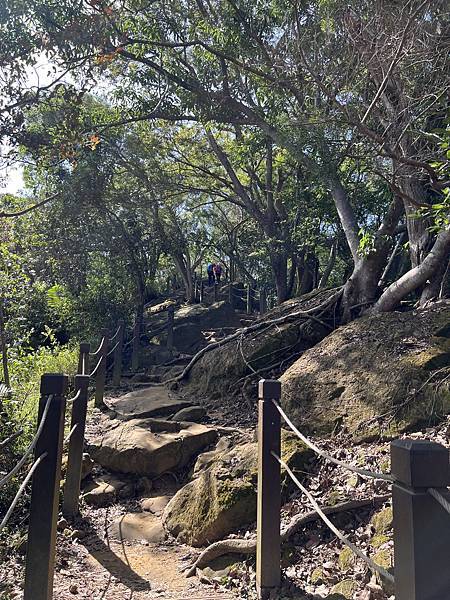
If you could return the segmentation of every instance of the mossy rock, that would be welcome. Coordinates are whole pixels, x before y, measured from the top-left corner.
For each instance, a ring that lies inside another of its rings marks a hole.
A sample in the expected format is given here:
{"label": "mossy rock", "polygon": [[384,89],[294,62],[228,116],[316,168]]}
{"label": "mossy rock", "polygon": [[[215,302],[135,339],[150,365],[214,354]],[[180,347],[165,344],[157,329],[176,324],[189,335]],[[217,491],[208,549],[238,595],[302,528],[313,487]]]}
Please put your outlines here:
{"label": "mossy rock", "polygon": [[374,528],[377,534],[384,534],[392,528],[393,522],[393,512],[391,506],[382,509],[373,515],[370,522]]}
{"label": "mossy rock", "polygon": [[350,600],[353,598],[353,594],[358,590],[358,584],[354,581],[350,579],[346,579],[336,584],[331,590],[331,595],[336,594],[341,596],[342,598]]}
{"label": "mossy rock", "polygon": [[345,572],[349,570],[353,566],[355,558],[354,554],[350,548],[346,547],[341,550],[338,559],[338,563],[341,570]]}
{"label": "mossy rock", "polygon": [[[234,530],[253,522],[256,518],[257,456],[257,442],[239,445],[217,454],[211,465],[199,472],[198,476],[178,491],[166,507],[163,514],[163,522],[166,529],[180,541],[195,546],[200,546],[221,539]],[[290,433],[282,432],[282,457],[292,469],[304,470],[313,453],[300,442]]]}
{"label": "mossy rock", "polygon": [[390,538],[385,534],[381,533],[375,535],[371,538],[370,543],[371,544],[373,548],[378,548],[390,541]]}
{"label": "mossy rock", "polygon": [[[282,376],[282,405],[296,425],[304,432],[328,435],[336,431],[337,427],[359,441],[383,437],[388,439],[441,418],[450,412],[449,381],[438,386],[439,376],[430,379],[430,371],[450,364],[450,349],[448,336],[442,334],[450,329],[450,301],[424,309],[402,313],[396,312],[366,316],[340,327],[302,355]],[[379,421],[379,415],[387,415],[383,422]]]}
{"label": "mossy rock", "polygon": [[324,581],[325,579],[324,574],[322,569],[318,567],[314,569],[312,573],[311,572],[310,580],[313,585],[318,584]]}

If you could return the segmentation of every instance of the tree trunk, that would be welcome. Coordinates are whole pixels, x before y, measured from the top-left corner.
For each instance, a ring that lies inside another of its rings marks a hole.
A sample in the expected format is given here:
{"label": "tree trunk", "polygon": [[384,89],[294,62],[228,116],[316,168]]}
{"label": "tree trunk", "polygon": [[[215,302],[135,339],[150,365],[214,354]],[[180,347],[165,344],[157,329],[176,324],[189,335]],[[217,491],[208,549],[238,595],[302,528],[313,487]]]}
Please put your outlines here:
{"label": "tree trunk", "polygon": [[4,311],[3,306],[3,299],[0,299],[0,339],[2,356],[3,376],[4,381],[5,385],[9,388],[10,386],[10,382],[8,360],[8,350],[6,338],[5,325]]}
{"label": "tree trunk", "polygon": [[327,176],[326,181],[331,193],[347,241],[355,266],[359,260],[358,249],[359,251],[359,238],[358,233],[359,229],[354,211],[348,199],[347,192],[341,183],[337,174],[335,173]]}
{"label": "tree trunk", "polygon": [[435,274],[436,271],[448,255],[450,250],[450,226],[441,232],[437,237],[433,247],[421,263],[413,268],[388,287],[373,307],[372,312],[377,313],[386,312],[394,309],[402,299],[422,285]]}
{"label": "tree trunk", "polygon": [[330,276],[334,267],[336,261],[337,243],[337,237],[333,241],[330,252],[328,261],[325,269],[321,277],[318,286],[320,290],[326,287]]}
{"label": "tree trunk", "polygon": [[270,260],[276,287],[278,305],[288,299],[287,276],[287,255],[279,252],[270,252]]}

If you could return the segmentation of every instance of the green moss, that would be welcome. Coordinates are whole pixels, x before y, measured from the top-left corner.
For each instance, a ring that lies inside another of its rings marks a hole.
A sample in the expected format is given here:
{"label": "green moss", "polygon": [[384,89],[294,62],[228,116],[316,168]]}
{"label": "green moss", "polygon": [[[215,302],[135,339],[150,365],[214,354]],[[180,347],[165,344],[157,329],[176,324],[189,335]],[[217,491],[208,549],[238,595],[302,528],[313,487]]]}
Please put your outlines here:
{"label": "green moss", "polygon": [[378,548],[389,541],[391,539],[386,535],[381,533],[373,536],[370,542],[373,548]]}
{"label": "green moss", "polygon": [[354,593],[357,591],[358,585],[355,581],[348,579],[341,581],[333,587],[330,594],[341,594],[343,598],[350,600],[352,599]]}
{"label": "green moss", "polygon": [[350,548],[344,547],[340,553],[338,558],[338,562],[339,566],[342,571],[347,571],[353,566],[354,562],[354,555]]}
{"label": "green moss", "polygon": [[382,567],[387,570],[392,566],[392,561],[391,552],[389,548],[385,548],[377,552],[372,558],[374,562]]}
{"label": "green moss", "polygon": [[315,568],[311,574],[310,579],[310,580],[312,584],[316,584],[320,583],[324,581],[324,577],[323,570],[320,568]]}
{"label": "green moss", "polygon": [[393,516],[391,507],[386,507],[375,514],[370,521],[374,528],[377,534],[382,534],[386,532],[392,528]]}

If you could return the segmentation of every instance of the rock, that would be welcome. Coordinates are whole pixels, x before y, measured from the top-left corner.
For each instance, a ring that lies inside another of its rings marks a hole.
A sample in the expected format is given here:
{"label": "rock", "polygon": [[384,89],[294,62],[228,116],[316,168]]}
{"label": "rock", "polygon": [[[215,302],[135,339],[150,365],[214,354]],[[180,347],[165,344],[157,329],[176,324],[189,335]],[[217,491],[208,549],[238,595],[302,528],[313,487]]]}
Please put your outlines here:
{"label": "rock", "polygon": [[159,543],[165,540],[166,534],[159,520],[149,513],[127,513],[111,524],[109,530],[111,537],[121,541],[135,541],[144,540],[150,543]]}
{"label": "rock", "polygon": [[199,324],[191,323],[183,323],[174,327],[173,336],[173,341],[175,348],[179,351],[193,354],[206,345],[207,341],[203,333],[202,328]]}
{"label": "rock", "polygon": [[178,411],[191,405],[191,403],[185,400],[176,397],[163,386],[151,386],[131,392],[113,400],[109,403],[110,408],[120,415],[130,417],[136,417],[166,416]]}
{"label": "rock", "polygon": [[139,479],[136,485],[136,490],[139,494],[143,494],[143,495],[147,494],[151,492],[153,488],[153,483],[149,478],[144,476],[144,477],[139,478]]}
{"label": "rock", "polygon": [[137,419],[123,422],[116,427],[108,431],[90,447],[92,455],[97,462],[106,469],[123,473],[129,473],[153,477],[157,476],[168,471],[176,471],[187,465],[190,460],[200,451],[214,442],[217,437],[217,432],[213,429],[199,424],[177,423],[167,422],[171,431],[152,432],[153,420]]}
{"label": "rock", "polygon": [[374,528],[375,532],[378,534],[384,534],[392,528],[393,522],[393,512],[391,506],[382,509],[373,515],[370,522]]}
{"label": "rock", "polygon": [[[81,479],[82,482],[85,479],[90,475],[92,471],[94,466],[94,462],[88,453],[84,452],[82,456]],[[62,460],[61,470],[62,474],[62,478],[64,478],[67,470],[68,457],[65,455]]]}
{"label": "rock", "polygon": [[347,547],[344,547],[339,554],[338,560],[339,568],[344,572],[349,570],[354,564],[355,556],[351,549]]}
{"label": "rock", "polygon": [[222,437],[217,444],[214,450],[200,454],[198,457],[194,467],[194,476],[196,476],[203,470],[209,467],[214,461],[218,455],[231,446],[230,440],[225,437]]}
{"label": "rock", "polygon": [[[292,420],[305,431],[327,434],[339,429],[350,432],[355,439],[369,439],[380,434],[379,415],[393,416],[385,430],[385,435],[392,436],[450,412],[450,396],[447,385],[435,386],[440,377],[430,379],[430,370],[450,364],[450,354],[443,347],[442,339],[450,330],[450,302],[442,302],[431,308],[403,313],[393,312],[363,317],[337,329],[314,347],[306,351],[282,376],[282,403]],[[430,406],[434,407],[434,413],[430,414]],[[391,375],[394,364],[395,376]]]}
{"label": "rock", "polygon": [[191,407],[184,408],[177,412],[171,419],[175,421],[196,422],[203,420],[206,415],[206,410],[201,406],[189,406]]}
{"label": "rock", "polygon": [[[179,490],[168,504],[163,514],[163,523],[166,529],[181,542],[195,546],[199,546],[221,539],[234,530],[254,521],[256,514],[257,443],[247,443],[219,453],[210,466],[200,471],[195,479]],[[304,447],[293,435],[283,434],[283,458],[292,466],[301,470],[313,452]]]}
{"label": "rock", "polygon": [[223,578],[230,576],[231,572],[235,570],[237,566],[236,555],[225,555],[211,561],[209,565],[200,570],[202,576],[207,580],[211,582],[215,581],[223,583]]}
{"label": "rock", "polygon": [[333,593],[345,599],[352,600],[353,594],[357,591],[358,587],[358,583],[350,579],[347,579],[340,582],[333,586],[331,590],[331,598],[333,598]]}
{"label": "rock", "polygon": [[152,498],[146,498],[141,501],[141,506],[142,510],[149,512],[158,516],[161,514],[173,496],[169,496],[160,496]]}
{"label": "rock", "polygon": [[134,490],[134,486],[128,482],[120,479],[112,475],[105,475],[95,479],[86,486],[82,497],[85,502],[93,506],[100,507],[113,503],[118,498],[124,498],[133,495]]}
{"label": "rock", "polygon": [[[256,370],[264,368],[273,363],[273,357],[276,352],[277,359],[289,361],[294,345],[297,352],[303,351],[320,341],[329,332],[328,328],[316,323],[311,327],[306,327],[300,333],[298,323],[285,323],[267,330],[248,335],[242,340],[236,340],[227,344],[224,348],[219,347],[205,354],[193,367],[186,380],[182,382],[183,395],[196,401],[200,397],[208,397],[208,405],[223,408],[224,399],[234,395],[242,399],[242,386],[232,385],[242,378],[252,373],[252,369]],[[309,295],[287,301],[270,311],[264,316],[264,320],[282,317],[299,310],[307,309],[329,297],[331,291],[327,290],[313,296]],[[248,391],[256,396],[257,386],[253,385]],[[220,327],[214,323],[211,327]],[[237,408],[234,401],[233,408]]]}

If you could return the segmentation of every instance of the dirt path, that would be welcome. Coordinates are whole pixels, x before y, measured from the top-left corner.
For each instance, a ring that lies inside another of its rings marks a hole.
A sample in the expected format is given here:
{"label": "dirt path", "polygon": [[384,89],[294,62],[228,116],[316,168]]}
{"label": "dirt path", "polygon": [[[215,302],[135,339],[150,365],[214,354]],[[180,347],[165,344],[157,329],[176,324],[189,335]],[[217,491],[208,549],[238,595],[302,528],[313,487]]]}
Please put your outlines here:
{"label": "dirt path", "polygon": [[127,545],[113,542],[107,539],[102,540],[95,535],[91,535],[83,540],[72,542],[61,540],[58,548],[57,569],[55,573],[54,600],[82,599],[97,600],[148,600],[157,598],[179,600],[191,600],[234,599],[238,597],[231,592],[220,590],[218,586],[203,585],[195,578],[187,579],[180,570],[182,559],[186,554],[186,548],[172,545],[146,546],[138,543]]}

